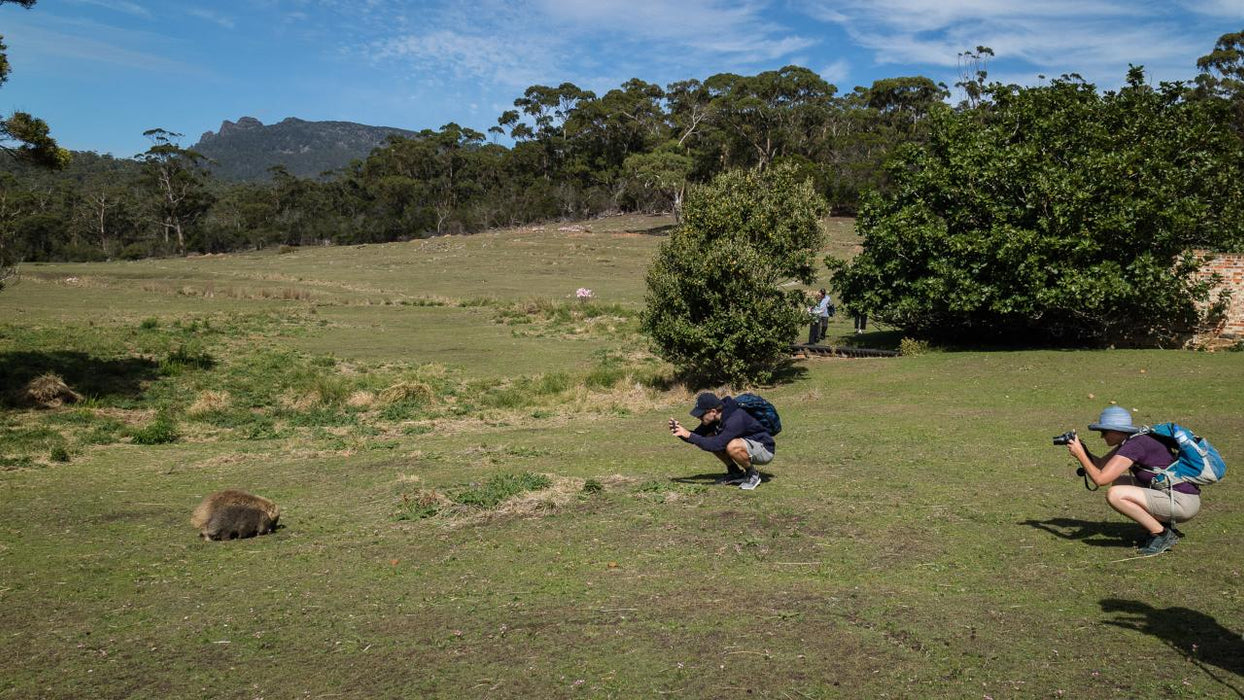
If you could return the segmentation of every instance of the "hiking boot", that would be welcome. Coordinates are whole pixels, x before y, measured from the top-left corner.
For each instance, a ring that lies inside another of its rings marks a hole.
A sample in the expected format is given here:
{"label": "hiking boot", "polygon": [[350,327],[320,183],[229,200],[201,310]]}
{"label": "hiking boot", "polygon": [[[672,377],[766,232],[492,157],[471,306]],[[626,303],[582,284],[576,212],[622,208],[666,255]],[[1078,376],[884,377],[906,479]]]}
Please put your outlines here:
{"label": "hiking boot", "polygon": [[761,477],[758,471],[752,470],[748,474],[743,482],[741,483],[740,488],[744,490],[754,490],[761,482]]}
{"label": "hiking boot", "polygon": [[1169,550],[1178,541],[1178,537],[1172,529],[1168,528],[1161,533],[1153,536],[1145,546],[1140,551],[1142,555],[1155,555]]}

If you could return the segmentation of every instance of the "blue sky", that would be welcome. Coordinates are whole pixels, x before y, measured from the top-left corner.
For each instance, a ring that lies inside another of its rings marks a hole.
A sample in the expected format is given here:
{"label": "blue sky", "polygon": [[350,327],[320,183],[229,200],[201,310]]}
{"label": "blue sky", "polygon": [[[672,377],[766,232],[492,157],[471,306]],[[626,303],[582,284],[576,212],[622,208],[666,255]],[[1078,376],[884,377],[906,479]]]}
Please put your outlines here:
{"label": "blue sky", "polygon": [[726,72],[750,74],[794,64],[810,67],[845,92],[880,78],[920,74],[951,84],[958,80],[957,53],[983,44],[995,49],[990,76],[1010,83],[1037,84],[1040,76],[1076,72],[1106,89],[1120,85],[1129,63],[1144,65],[1153,81],[1190,78],[1196,62],[1222,34],[1244,30],[1244,0],[675,0],[482,0],[478,2],[373,0],[42,0],[29,12],[14,4],[0,5],[0,32],[8,46],[13,73],[0,91],[0,111],[25,110],[45,119],[62,146],[129,157],[147,148],[142,132],[154,126],[185,134],[183,145],[193,144],[203,132],[247,114],[269,124],[290,116],[311,120],[343,120],[419,130],[452,121],[484,131],[529,85],[571,82],[601,94],[634,76],[658,84]]}

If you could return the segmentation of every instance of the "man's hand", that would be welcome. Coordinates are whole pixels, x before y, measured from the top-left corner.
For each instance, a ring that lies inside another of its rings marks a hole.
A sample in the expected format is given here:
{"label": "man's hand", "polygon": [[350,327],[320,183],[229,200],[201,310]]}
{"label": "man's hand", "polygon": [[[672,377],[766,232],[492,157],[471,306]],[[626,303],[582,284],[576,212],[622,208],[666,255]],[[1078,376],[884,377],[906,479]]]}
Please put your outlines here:
{"label": "man's hand", "polygon": [[685,428],[677,421],[673,419],[669,419],[669,429],[672,435],[678,438],[686,438],[691,435],[691,432]]}

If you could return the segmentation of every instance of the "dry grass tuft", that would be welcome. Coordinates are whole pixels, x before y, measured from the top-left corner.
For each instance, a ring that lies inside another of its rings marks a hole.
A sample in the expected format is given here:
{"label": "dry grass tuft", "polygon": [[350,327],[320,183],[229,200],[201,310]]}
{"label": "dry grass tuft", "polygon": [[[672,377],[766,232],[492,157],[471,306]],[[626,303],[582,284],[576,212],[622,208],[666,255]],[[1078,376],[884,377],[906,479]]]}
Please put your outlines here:
{"label": "dry grass tuft", "polygon": [[281,397],[281,404],[286,408],[298,411],[306,411],[314,408],[324,403],[324,398],[318,390],[311,390],[313,391],[302,393],[287,393]]}
{"label": "dry grass tuft", "polygon": [[518,517],[540,517],[551,514],[571,501],[582,492],[585,479],[574,477],[566,477],[546,474],[552,481],[552,485],[542,490],[525,492],[510,498],[493,509],[452,519],[451,526],[458,526],[476,524],[496,519],[506,519]]}
{"label": "dry grass tuft", "polygon": [[627,378],[607,390],[592,389],[582,386],[575,387],[566,399],[565,408],[574,413],[589,413],[622,409],[636,413],[674,409],[685,405],[690,406],[694,401],[694,395],[685,389],[676,389],[668,391],[653,389]]}
{"label": "dry grass tuft", "polygon": [[369,408],[376,402],[376,395],[372,392],[363,390],[359,390],[351,394],[346,401],[347,405],[353,408]]}
{"label": "dry grass tuft", "polygon": [[84,398],[68,386],[61,377],[53,373],[46,373],[28,382],[25,395],[35,404],[46,407],[56,407],[66,403],[75,403],[80,401]]}
{"label": "dry grass tuft", "polygon": [[385,404],[392,404],[407,401],[417,401],[424,404],[431,403],[435,397],[435,392],[431,387],[422,382],[408,382],[402,381],[394,384],[383,390],[378,397]]}
{"label": "dry grass tuft", "polygon": [[226,391],[207,390],[199,393],[194,402],[187,410],[188,415],[197,416],[227,410],[231,403],[231,395]]}

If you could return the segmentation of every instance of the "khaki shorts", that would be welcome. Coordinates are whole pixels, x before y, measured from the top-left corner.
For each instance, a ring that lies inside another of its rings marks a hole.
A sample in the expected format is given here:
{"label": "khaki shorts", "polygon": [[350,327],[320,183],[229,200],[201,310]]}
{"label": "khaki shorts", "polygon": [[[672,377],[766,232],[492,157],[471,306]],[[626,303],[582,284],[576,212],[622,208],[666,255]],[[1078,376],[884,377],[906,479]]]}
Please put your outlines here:
{"label": "khaki shorts", "polygon": [[769,464],[774,458],[774,454],[767,449],[762,443],[746,438],[741,438],[746,444],[752,466]]}
{"label": "khaki shorts", "polygon": [[[1183,522],[1189,520],[1199,512],[1201,503],[1199,495],[1144,487],[1133,478],[1126,476],[1116,480],[1115,484],[1126,485],[1134,485],[1140,487],[1143,492],[1147,511],[1156,518],[1161,521]],[[1172,506],[1172,492],[1174,497]]]}

